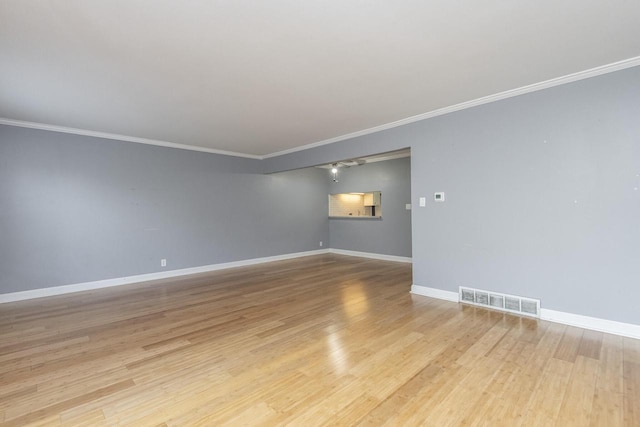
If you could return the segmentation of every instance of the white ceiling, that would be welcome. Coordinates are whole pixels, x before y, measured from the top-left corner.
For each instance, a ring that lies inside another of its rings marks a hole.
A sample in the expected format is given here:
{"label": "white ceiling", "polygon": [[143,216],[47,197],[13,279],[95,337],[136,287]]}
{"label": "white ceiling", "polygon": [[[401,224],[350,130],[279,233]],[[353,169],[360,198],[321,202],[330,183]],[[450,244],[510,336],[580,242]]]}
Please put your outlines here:
{"label": "white ceiling", "polygon": [[1,0],[0,5],[0,118],[107,133],[260,156],[338,137],[509,90],[640,56],[640,0],[564,0],[410,1],[190,0]]}

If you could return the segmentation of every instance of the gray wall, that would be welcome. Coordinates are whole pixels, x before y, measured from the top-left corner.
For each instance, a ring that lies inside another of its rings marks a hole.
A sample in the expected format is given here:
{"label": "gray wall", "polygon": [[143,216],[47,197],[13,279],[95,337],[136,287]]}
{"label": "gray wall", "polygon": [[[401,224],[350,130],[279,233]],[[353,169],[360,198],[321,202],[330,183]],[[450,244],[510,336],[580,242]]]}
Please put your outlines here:
{"label": "gray wall", "polygon": [[[260,161],[212,154],[6,126],[0,126],[0,293],[5,293],[119,277],[318,249],[320,240],[328,241],[327,184],[323,170],[310,169],[263,176]],[[169,260],[166,268],[160,268],[160,258]]]}
{"label": "gray wall", "polygon": [[445,191],[448,199],[444,204],[430,202],[427,208],[414,211],[414,283],[455,291],[458,284],[539,298],[545,308],[632,323],[640,324],[640,225],[640,69],[635,69],[515,98],[432,120],[423,134],[426,142],[412,146],[413,158],[427,167],[415,167],[412,177],[414,199],[422,195],[430,196],[435,191]]}
{"label": "gray wall", "polygon": [[[544,308],[639,324],[640,272],[640,68],[636,67],[313,149],[258,161],[0,126],[0,293],[158,271],[160,258],[167,257],[171,269],[315,249],[328,238],[326,171],[309,170],[265,176],[255,173],[289,170],[407,147],[412,148],[412,247],[414,283],[452,291],[463,285],[540,298]],[[446,191],[447,201],[439,205],[431,201],[434,191]],[[417,207],[420,195],[429,198],[426,208]]]}
{"label": "gray wall", "polygon": [[382,191],[382,208],[383,216],[381,220],[369,219],[365,220],[355,219],[329,219],[330,243],[333,248],[407,257],[411,257],[411,211],[405,210],[405,204],[410,203],[411,197],[411,186],[410,182],[411,168],[410,158],[403,158],[362,165],[357,167],[340,168],[338,184],[331,182],[329,193],[337,193]]}
{"label": "gray wall", "polygon": [[[640,325],[640,285],[640,118],[640,67],[625,70],[505,100],[357,138],[265,160],[263,168],[267,171],[290,169],[409,146],[412,150],[412,213],[413,271],[415,284],[453,291],[463,285],[540,298],[544,308],[632,323]],[[446,191],[447,202],[436,204],[431,200],[434,191]],[[427,208],[417,208],[419,196],[428,197]]]}

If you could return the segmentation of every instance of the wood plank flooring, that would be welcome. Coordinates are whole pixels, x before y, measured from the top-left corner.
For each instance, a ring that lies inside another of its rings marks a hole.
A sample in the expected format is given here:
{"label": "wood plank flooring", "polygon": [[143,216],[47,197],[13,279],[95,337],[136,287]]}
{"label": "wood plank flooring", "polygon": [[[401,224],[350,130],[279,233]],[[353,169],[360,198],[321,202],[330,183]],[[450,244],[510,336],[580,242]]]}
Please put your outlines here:
{"label": "wood plank flooring", "polygon": [[109,425],[162,426],[264,425],[463,426],[640,426],[640,341],[471,307],[410,294],[411,265],[327,254],[144,284],[0,305],[0,425],[92,426]]}

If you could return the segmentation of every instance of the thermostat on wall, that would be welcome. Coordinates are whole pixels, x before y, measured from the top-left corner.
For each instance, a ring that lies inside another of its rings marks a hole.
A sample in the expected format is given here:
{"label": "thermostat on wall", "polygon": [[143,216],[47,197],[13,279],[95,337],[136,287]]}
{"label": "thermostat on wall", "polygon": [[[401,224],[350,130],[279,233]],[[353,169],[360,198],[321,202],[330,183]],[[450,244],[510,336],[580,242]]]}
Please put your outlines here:
{"label": "thermostat on wall", "polygon": [[442,202],[445,201],[445,193],[443,192],[438,192],[434,193],[434,201],[438,202]]}

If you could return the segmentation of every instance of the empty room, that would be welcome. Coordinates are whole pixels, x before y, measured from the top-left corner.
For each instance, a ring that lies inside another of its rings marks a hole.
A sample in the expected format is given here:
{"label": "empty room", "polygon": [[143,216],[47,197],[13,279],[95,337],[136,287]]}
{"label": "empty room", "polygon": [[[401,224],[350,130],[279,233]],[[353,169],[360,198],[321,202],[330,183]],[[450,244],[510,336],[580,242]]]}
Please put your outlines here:
{"label": "empty room", "polygon": [[640,2],[627,1],[351,2],[119,0],[1,0],[0,5],[0,426],[640,426]]}

